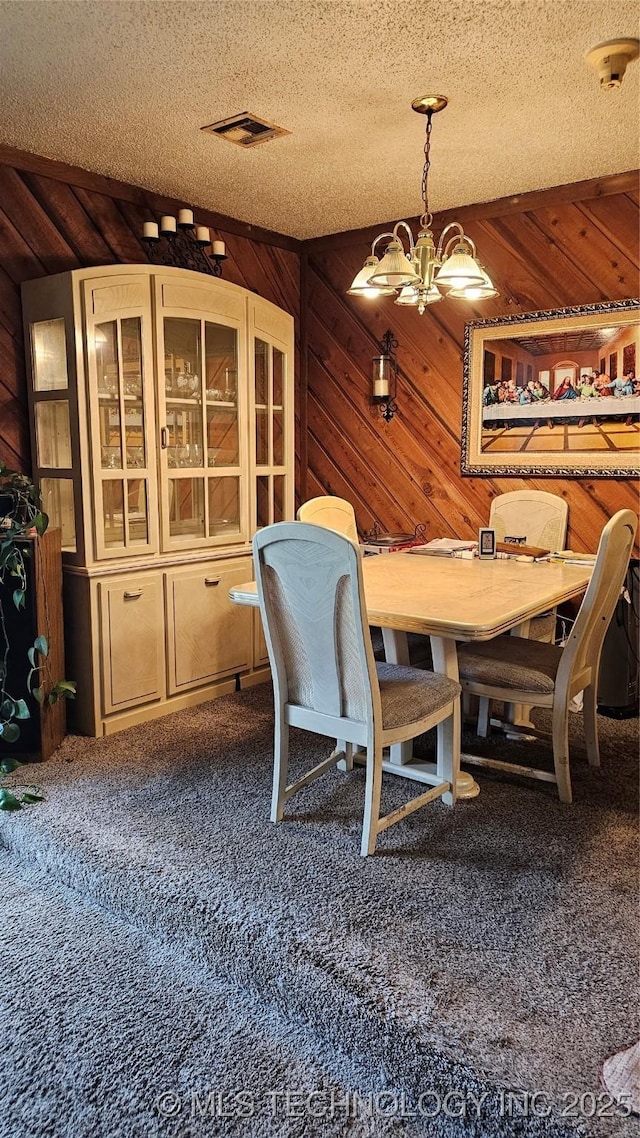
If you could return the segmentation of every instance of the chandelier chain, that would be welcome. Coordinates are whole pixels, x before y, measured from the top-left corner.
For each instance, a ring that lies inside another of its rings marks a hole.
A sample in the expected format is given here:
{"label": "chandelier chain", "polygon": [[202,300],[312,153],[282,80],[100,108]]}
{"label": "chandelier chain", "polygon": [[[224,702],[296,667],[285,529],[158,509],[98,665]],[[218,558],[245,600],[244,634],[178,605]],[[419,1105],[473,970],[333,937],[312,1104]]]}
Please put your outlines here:
{"label": "chandelier chain", "polygon": [[424,153],[425,158],[422,177],[422,197],[424,205],[424,211],[420,219],[422,228],[427,228],[431,226],[432,220],[432,215],[429,209],[428,198],[428,177],[430,166],[430,148],[433,112],[428,110],[426,116],[427,120]]}

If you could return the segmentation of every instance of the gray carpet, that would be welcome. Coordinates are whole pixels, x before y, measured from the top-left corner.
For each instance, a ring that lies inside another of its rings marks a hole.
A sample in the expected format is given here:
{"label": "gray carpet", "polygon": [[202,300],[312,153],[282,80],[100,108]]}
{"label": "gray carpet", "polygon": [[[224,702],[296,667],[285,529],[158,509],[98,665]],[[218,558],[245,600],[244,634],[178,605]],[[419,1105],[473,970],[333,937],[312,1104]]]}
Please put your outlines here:
{"label": "gray carpet", "polygon": [[[601,720],[602,769],[589,771],[578,744],[573,765],[576,804],[563,807],[551,786],[481,774],[482,796],[451,811],[436,802],[382,836],[376,858],[358,856],[364,774],[332,773],[293,800],[280,828],[268,823],[272,720],[270,687],[264,685],[100,741],[69,737],[51,762],[35,770],[47,801],[18,815],[0,815],[5,897],[0,918],[3,966],[2,1001],[4,1111],[0,1117],[0,1135],[100,1136],[280,1134],[621,1135],[638,1133],[632,1119],[589,1117],[601,1061],[636,1038],[635,835],[637,812],[637,721]],[[275,1117],[267,1092],[322,1091],[301,1118],[279,1097]],[[326,741],[295,732],[295,757],[308,764],[326,753]],[[162,1118],[155,1100],[171,1088],[182,1098],[181,1114]],[[411,789],[403,780],[385,779],[386,806],[398,805]],[[483,743],[492,753],[522,759],[527,743]],[[519,1117],[516,1102],[538,1090],[535,1109],[549,1117]],[[226,1093],[200,1117],[207,1090]],[[574,1113],[569,1095],[583,1096],[575,1119],[557,1112]],[[250,1106],[253,1118],[219,1117]],[[571,720],[579,744],[581,719]],[[470,1096],[487,1096],[478,1110]]]}

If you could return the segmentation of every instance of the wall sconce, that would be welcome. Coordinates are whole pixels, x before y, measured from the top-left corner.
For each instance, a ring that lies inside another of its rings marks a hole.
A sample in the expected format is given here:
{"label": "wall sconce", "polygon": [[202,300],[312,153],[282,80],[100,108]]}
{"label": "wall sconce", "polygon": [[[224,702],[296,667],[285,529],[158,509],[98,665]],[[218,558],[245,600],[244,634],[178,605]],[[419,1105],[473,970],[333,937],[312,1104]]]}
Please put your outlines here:
{"label": "wall sconce", "polygon": [[180,209],[177,220],[173,215],[162,216],[160,226],[155,222],[145,222],[143,226],[143,241],[147,249],[148,258],[151,263],[174,267],[190,269],[219,277],[222,275],[222,263],[226,258],[225,241],[211,239],[209,227],[195,226],[192,209]]}
{"label": "wall sconce", "polygon": [[395,400],[397,392],[397,361],[393,351],[399,346],[391,331],[387,330],[380,342],[381,355],[373,358],[373,369],[372,373],[373,381],[373,403],[380,403],[382,416],[386,422],[390,422],[398,410]]}

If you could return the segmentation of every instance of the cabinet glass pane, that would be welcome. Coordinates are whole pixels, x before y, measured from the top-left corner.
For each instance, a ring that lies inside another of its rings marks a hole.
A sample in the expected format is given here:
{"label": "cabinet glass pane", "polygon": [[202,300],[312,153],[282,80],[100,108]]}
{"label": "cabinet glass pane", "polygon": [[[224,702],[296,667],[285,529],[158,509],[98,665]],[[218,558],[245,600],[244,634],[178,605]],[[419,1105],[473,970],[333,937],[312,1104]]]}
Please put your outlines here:
{"label": "cabinet glass pane", "polygon": [[240,479],[235,477],[208,478],[209,536],[214,536],[240,532],[240,495],[239,491]]}
{"label": "cabinet glass pane", "polygon": [[205,322],[205,372],[207,401],[212,401],[235,404],[237,400],[237,372],[238,366],[237,331],[227,326]]}
{"label": "cabinet glass pane", "polygon": [[214,408],[207,406],[207,458],[209,466],[239,466],[239,433],[236,409],[231,410],[224,408]]}
{"label": "cabinet glass pane", "polygon": [[167,458],[169,467],[203,467],[203,450],[202,419],[200,405],[191,407],[180,407],[168,405],[166,409],[166,420],[168,449]]}
{"label": "cabinet glass pane", "polygon": [[264,466],[268,464],[268,408],[256,408],[256,464],[259,466]]}
{"label": "cabinet glass pane", "polygon": [[146,466],[144,438],[144,412],[142,402],[135,401],[125,404],[124,412],[125,424],[125,455],[127,468],[141,468]]}
{"label": "cabinet glass pane", "polygon": [[254,345],[255,387],[255,399],[256,407],[262,406],[266,407],[268,399],[269,355],[269,345],[260,339],[256,339]]}
{"label": "cabinet glass pane", "polygon": [[107,399],[100,399],[99,406],[100,440],[100,462],[102,469],[121,469],[123,464],[122,459],[120,403],[117,399],[108,397]]}
{"label": "cabinet glass pane", "polygon": [[284,498],[285,490],[285,480],[284,476],[278,475],[273,477],[273,493],[274,497],[273,512],[273,518],[274,522],[284,521],[285,516],[285,502]]}
{"label": "cabinet glass pane", "polygon": [[54,400],[56,401],[36,402],[35,407],[35,415],[37,463],[40,468],[68,469],[72,467],[69,410],[69,406],[67,400]]}
{"label": "cabinet glass pane", "polygon": [[117,398],[119,393],[119,370],[118,363],[119,359],[117,335],[117,320],[95,325],[94,334],[98,389],[99,396]]}
{"label": "cabinet glass pane", "polygon": [[45,478],[41,479],[41,493],[43,509],[50,519],[50,527],[61,529],[62,550],[75,551],[76,546],[73,483],[72,479]]}
{"label": "cabinet glass pane", "polygon": [[270,520],[269,503],[269,482],[270,480],[268,476],[259,476],[256,480],[257,501],[256,502],[256,522],[257,528],[261,528],[269,524]]}
{"label": "cabinet glass pane", "polygon": [[199,538],[205,536],[204,501],[204,478],[169,478],[169,512],[170,536],[178,538]]}
{"label": "cabinet glass pane", "polygon": [[201,399],[201,321],[196,319],[176,318],[164,318],[165,394],[168,399]]}
{"label": "cabinet glass pane", "polygon": [[33,383],[35,391],[61,390],[68,388],[68,375],[64,319],[34,322],[31,327],[33,354]]}
{"label": "cabinet glass pane", "polygon": [[129,544],[147,544],[148,540],[147,484],[145,479],[129,479],[127,485],[127,504],[129,535]]}
{"label": "cabinet glass pane", "polygon": [[124,545],[124,486],[122,480],[104,480],[102,484],[104,545],[108,548]]}
{"label": "cabinet glass pane", "polygon": [[128,397],[142,399],[142,358],[141,321],[139,317],[123,319],[121,323],[122,352],[123,360],[123,388],[125,399]]}
{"label": "cabinet glass pane", "polygon": [[273,416],[273,464],[280,466],[284,464],[284,415],[283,411],[274,409]]}
{"label": "cabinet glass pane", "polygon": [[284,375],[284,355],[278,348],[273,348],[273,405],[275,409],[283,407]]}

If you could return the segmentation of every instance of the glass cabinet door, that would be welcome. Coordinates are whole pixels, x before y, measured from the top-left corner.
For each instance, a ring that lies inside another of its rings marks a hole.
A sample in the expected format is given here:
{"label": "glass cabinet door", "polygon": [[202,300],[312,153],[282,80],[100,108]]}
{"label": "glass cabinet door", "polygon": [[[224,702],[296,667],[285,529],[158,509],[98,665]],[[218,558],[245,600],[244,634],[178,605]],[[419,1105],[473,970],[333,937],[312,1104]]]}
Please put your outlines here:
{"label": "glass cabinet door", "polygon": [[34,475],[41,488],[42,508],[49,517],[51,526],[61,529],[62,550],[74,552],[76,548],[72,445],[69,396],[69,382],[65,322],[63,318],[32,322],[30,326],[30,342],[32,365],[32,383],[34,434]]}
{"label": "glass cabinet door", "polygon": [[93,431],[97,513],[95,521],[97,556],[102,557],[122,556],[124,552],[138,553],[147,552],[157,544],[152,523],[153,448],[150,443],[148,391],[144,376],[145,354],[143,347],[143,316],[138,314],[96,321],[90,331],[90,378],[95,388]]}
{"label": "glass cabinet door", "polygon": [[243,533],[238,383],[238,328],[195,317],[165,317],[163,322],[164,381],[161,436],[163,482],[166,486],[165,505],[164,546],[168,548],[238,541]]}
{"label": "glass cabinet door", "polygon": [[254,528],[260,528],[270,523],[285,520],[290,514],[288,500],[291,495],[288,484],[290,477],[286,464],[286,439],[288,407],[288,373],[289,360],[281,348],[257,336],[253,344],[255,433],[255,461],[256,471]]}

